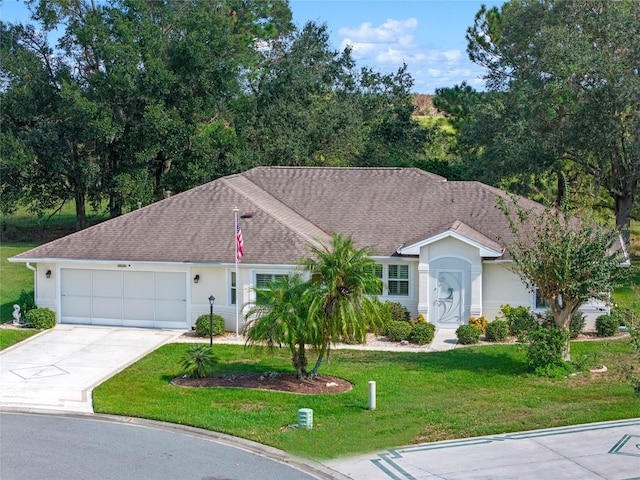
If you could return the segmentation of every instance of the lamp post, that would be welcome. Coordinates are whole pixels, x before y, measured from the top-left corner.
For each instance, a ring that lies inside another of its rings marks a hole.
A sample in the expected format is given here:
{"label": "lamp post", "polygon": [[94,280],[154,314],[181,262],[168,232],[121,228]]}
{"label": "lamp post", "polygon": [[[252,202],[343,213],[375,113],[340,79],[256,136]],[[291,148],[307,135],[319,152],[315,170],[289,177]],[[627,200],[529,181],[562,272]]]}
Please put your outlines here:
{"label": "lamp post", "polygon": [[210,343],[210,347],[212,347],[213,329],[213,306],[215,299],[214,295],[210,295],[208,299],[210,304],[210,320],[209,325]]}

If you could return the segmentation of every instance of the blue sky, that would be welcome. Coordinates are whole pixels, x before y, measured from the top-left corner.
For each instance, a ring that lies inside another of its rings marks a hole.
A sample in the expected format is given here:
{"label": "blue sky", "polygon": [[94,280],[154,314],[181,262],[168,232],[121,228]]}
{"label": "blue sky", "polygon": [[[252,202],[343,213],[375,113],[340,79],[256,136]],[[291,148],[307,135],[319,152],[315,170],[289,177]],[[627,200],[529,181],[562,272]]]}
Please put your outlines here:
{"label": "blue sky", "polygon": [[465,33],[467,28],[473,25],[474,16],[483,4],[489,7],[502,5],[504,1],[482,0],[290,0],[295,25],[302,26],[308,20],[326,23],[330,31],[332,44],[336,48],[342,48],[349,42],[353,48],[353,54],[359,65],[367,65],[385,73],[395,71],[405,62],[414,80],[413,92],[431,94],[436,88],[456,85],[464,81],[478,89],[482,89],[484,85],[482,79],[483,69],[469,61],[466,51]]}
{"label": "blue sky", "polygon": [[[384,73],[393,72],[405,62],[414,80],[413,92],[433,94],[436,88],[456,85],[464,81],[478,89],[483,89],[482,69],[469,61],[466,52],[465,31],[473,22],[474,16],[484,2],[487,6],[501,5],[504,1],[487,0],[289,0],[295,24],[301,27],[309,20],[327,24],[331,37],[332,47],[340,49],[350,43],[359,66],[369,66]],[[28,19],[27,9],[21,0],[0,0],[0,19],[6,22],[24,21]]]}

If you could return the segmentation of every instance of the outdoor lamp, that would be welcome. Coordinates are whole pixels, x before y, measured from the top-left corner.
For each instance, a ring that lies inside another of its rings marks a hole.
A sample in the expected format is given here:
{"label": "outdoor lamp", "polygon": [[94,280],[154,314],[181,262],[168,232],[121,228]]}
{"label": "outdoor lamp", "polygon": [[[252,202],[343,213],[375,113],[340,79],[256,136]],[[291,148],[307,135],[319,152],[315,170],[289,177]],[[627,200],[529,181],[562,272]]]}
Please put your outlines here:
{"label": "outdoor lamp", "polygon": [[52,273],[50,269],[48,271],[47,269],[45,276],[46,274],[46,278],[50,278]]}
{"label": "outdoor lamp", "polygon": [[199,274],[196,274],[194,277],[194,283],[198,284],[196,283],[198,283],[200,278]]}
{"label": "outdoor lamp", "polygon": [[210,347],[212,347],[213,327],[213,306],[215,299],[214,295],[210,295],[208,299],[210,304],[210,320],[209,325],[210,343]]}

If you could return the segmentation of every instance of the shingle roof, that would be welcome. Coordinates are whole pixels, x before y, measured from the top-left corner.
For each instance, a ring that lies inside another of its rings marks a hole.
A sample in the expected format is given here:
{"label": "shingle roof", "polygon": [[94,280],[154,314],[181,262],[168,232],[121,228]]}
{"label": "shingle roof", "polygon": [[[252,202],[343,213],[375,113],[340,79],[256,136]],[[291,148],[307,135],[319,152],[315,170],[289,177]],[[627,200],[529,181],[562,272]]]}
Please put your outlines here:
{"label": "shingle roof", "polygon": [[[222,178],[33,249],[15,257],[26,261],[61,260],[99,260],[120,261],[233,263],[235,251],[233,207],[237,206],[240,212],[253,212],[253,217],[240,220],[245,244],[243,262],[259,264],[292,264],[309,254],[308,243],[316,239],[326,242],[334,232],[352,235],[356,247],[371,246],[382,256],[393,256],[398,248],[441,233],[443,225],[456,226],[461,234],[474,236],[473,240],[493,246],[502,244],[501,239],[511,239],[506,218],[495,206],[497,196],[507,196],[499,190],[477,182],[448,182],[442,177],[414,168],[259,167],[243,173]],[[522,207],[538,205],[523,199]]]}

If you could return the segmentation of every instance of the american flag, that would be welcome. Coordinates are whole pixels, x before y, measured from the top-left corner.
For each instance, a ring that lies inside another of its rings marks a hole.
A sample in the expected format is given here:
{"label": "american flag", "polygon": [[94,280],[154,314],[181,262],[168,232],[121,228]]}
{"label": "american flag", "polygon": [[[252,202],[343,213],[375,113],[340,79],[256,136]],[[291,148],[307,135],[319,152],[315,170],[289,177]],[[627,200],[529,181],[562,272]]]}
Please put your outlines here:
{"label": "american flag", "polygon": [[244,245],[242,233],[239,222],[236,218],[236,258],[237,262],[240,262],[243,255],[244,255],[243,251]]}

